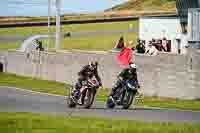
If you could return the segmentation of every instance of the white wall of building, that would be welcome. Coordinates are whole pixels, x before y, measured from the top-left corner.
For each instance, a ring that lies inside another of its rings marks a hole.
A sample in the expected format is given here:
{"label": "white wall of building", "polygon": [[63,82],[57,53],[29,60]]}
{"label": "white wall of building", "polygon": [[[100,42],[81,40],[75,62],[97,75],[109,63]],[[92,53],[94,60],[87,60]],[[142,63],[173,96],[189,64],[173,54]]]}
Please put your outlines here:
{"label": "white wall of building", "polygon": [[[178,35],[180,38],[181,29],[180,22],[178,18],[172,17],[141,17],[139,21],[139,38],[147,41],[153,39],[151,38],[157,39],[161,39],[166,36],[167,40],[171,40],[171,46],[173,54],[178,52],[177,47],[178,49],[178,45],[176,39]],[[181,48],[183,47],[182,45]]]}
{"label": "white wall of building", "polygon": [[191,41],[200,41],[200,8],[192,8],[194,9],[189,9],[188,18],[188,29],[189,37]]}

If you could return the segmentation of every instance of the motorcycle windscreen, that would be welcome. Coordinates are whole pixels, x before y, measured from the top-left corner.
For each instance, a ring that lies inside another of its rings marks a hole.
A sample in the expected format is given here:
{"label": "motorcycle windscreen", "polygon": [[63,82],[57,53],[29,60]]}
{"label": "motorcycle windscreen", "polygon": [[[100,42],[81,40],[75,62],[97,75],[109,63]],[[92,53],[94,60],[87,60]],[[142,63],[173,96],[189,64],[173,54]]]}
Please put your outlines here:
{"label": "motorcycle windscreen", "polygon": [[129,80],[128,82],[127,80],[127,89],[130,90],[137,90],[136,83],[137,82],[133,80]]}

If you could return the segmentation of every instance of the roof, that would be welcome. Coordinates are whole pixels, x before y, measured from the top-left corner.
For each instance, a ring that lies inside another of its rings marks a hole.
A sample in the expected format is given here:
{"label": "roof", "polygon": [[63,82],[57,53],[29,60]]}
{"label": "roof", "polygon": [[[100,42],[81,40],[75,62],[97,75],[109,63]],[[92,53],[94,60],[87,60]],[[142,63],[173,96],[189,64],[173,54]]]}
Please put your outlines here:
{"label": "roof", "polygon": [[155,16],[142,16],[138,18],[147,19],[178,19],[178,16],[176,15],[159,15]]}
{"label": "roof", "polygon": [[189,8],[200,8],[200,0],[176,0],[176,5],[178,13],[178,15],[180,18],[181,22],[183,22],[187,23],[188,11]]}

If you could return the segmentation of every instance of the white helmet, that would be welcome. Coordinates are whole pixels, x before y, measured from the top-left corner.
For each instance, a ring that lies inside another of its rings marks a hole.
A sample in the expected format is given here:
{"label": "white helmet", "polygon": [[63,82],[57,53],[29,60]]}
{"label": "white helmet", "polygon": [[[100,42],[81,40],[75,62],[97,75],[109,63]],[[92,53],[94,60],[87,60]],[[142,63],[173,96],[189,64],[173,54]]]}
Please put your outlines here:
{"label": "white helmet", "polygon": [[132,68],[136,69],[137,68],[136,64],[132,63],[130,64],[130,68]]}

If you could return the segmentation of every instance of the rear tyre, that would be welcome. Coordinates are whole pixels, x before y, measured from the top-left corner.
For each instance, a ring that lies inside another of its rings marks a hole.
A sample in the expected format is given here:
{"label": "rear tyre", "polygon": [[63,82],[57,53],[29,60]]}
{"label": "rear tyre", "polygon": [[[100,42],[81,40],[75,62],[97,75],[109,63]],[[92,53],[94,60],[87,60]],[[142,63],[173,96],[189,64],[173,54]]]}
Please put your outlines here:
{"label": "rear tyre", "polygon": [[83,92],[82,91],[81,100],[81,101],[83,105],[85,103],[85,99],[87,90]]}

